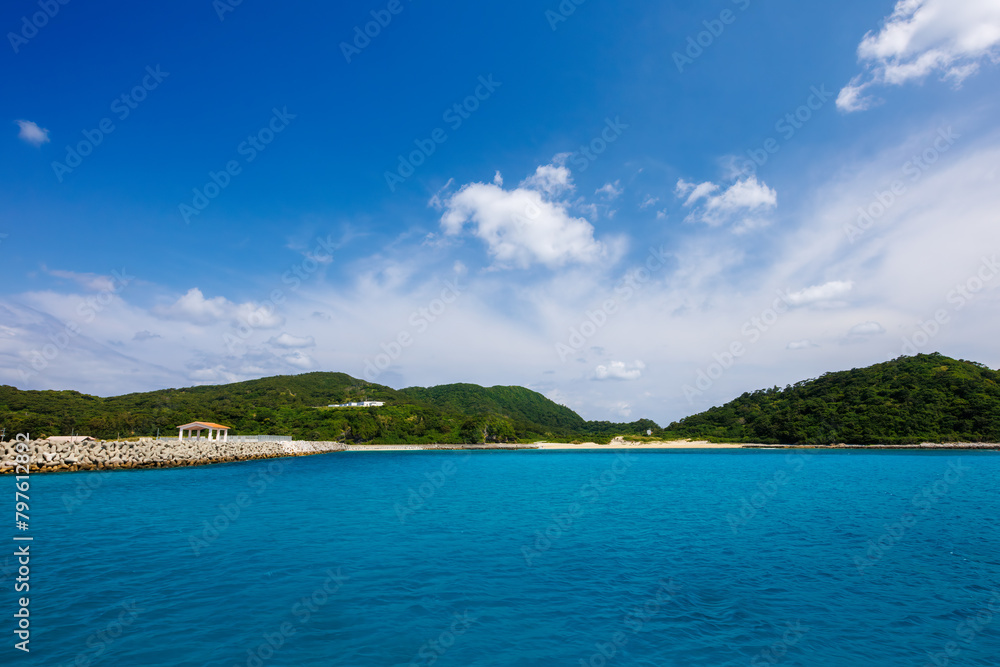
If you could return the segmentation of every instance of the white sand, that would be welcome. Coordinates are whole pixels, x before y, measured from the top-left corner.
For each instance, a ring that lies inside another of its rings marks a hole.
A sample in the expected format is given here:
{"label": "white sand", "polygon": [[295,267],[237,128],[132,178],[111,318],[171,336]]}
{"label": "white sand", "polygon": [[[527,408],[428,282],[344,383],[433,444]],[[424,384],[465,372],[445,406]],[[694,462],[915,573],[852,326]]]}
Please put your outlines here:
{"label": "white sand", "polygon": [[534,444],[541,449],[667,449],[723,449],[740,448],[745,445],[738,443],[713,443],[706,441],[698,441],[686,440],[651,442],[639,442],[629,441],[619,438],[615,438],[609,444],[603,445],[591,442],[576,444],[539,442]]}

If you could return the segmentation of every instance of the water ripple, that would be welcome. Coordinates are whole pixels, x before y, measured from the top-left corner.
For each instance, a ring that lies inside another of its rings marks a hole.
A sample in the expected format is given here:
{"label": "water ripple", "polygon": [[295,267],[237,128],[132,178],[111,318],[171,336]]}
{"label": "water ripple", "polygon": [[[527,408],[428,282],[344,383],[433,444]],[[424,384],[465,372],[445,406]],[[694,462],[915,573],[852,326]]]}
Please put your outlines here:
{"label": "water ripple", "polygon": [[634,452],[624,469],[612,451],[489,453],[360,453],[187,469],[128,472],[109,474],[71,515],[59,499],[78,487],[80,474],[32,478],[40,526],[33,549],[32,596],[33,656],[39,664],[158,665],[537,666],[909,665],[923,666],[950,645],[960,650],[951,665],[983,666],[1000,664],[1000,615],[983,611],[1000,608],[1000,536],[994,525],[1000,510],[1000,456],[962,453],[968,471],[925,507],[913,499],[942,477],[956,456],[826,452],[796,459],[779,452]]}

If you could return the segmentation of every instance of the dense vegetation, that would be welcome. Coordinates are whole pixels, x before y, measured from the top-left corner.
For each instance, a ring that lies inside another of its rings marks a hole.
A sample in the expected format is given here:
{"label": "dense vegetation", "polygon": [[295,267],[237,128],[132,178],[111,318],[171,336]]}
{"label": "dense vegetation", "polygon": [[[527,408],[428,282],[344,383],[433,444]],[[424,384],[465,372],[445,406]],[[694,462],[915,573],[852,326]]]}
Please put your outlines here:
{"label": "dense vegetation", "polygon": [[[362,381],[344,374],[319,372],[293,376],[279,376],[226,385],[171,389],[101,399],[73,391],[23,391],[0,385],[0,425],[8,434],[27,433],[39,436],[78,433],[107,438],[160,435],[171,436],[178,425],[198,420],[218,422],[233,427],[233,434],[291,435],[299,439],[381,443],[469,443],[545,439],[568,440],[593,436],[607,439],[619,433],[645,434],[647,421],[630,424],[595,423],[593,430],[579,415],[537,393],[521,387],[483,387],[465,384],[398,390]],[[384,401],[387,405],[377,408],[328,408],[324,406],[364,400]]]}
{"label": "dense vegetation", "polygon": [[845,443],[864,444],[905,444],[929,441],[1000,442],[1000,373],[978,363],[956,360],[934,353],[902,358],[865,368],[825,374],[820,378],[797,383],[782,390],[776,387],[744,394],[732,402],[671,424],[666,430],[670,437],[705,437],[721,441],[803,444]]}
{"label": "dense vegetation", "polygon": [[[606,442],[616,435],[639,437],[651,431],[654,438],[686,438],[741,442],[821,444],[842,442],[860,444],[959,441],[1000,442],[1000,373],[982,365],[934,354],[906,357],[865,368],[828,374],[790,386],[746,393],[731,402],[674,423],[664,430],[648,419],[625,424],[585,421],[573,411],[523,387],[483,387],[467,384],[397,390],[336,373],[310,373],[294,376],[279,376],[226,385],[171,389],[101,399],[72,391],[24,391],[0,385],[0,425],[8,434],[63,435],[73,432],[105,438],[160,435],[173,436],[178,425],[200,419],[231,425],[233,434],[293,435],[297,439],[379,443],[462,443],[546,440]],[[330,408],[326,405],[363,400],[386,401],[386,406],[376,408]]]}

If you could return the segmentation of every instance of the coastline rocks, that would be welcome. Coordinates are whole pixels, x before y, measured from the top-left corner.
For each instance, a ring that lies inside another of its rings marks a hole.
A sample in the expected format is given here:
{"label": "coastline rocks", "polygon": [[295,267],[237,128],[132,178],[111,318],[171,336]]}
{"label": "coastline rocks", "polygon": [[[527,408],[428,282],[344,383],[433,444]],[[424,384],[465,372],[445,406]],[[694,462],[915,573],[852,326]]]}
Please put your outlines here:
{"label": "coastline rocks", "polygon": [[[233,442],[201,440],[157,440],[149,438],[137,442],[99,441],[83,444],[53,443],[46,440],[28,442],[30,473],[87,470],[101,470],[179,467],[217,463],[316,454],[345,450],[343,443],[298,441],[284,442]],[[0,443],[0,474],[14,474],[16,450],[13,442]]]}
{"label": "coastline rocks", "polygon": [[825,449],[894,450],[900,451],[911,450],[926,450],[949,451],[976,450],[984,451],[991,450],[1000,450],[1000,443],[968,442],[960,442],[938,443],[925,442],[918,444],[895,445],[875,444],[864,445],[839,443],[830,445],[806,445],[742,444],[741,447],[755,449]]}

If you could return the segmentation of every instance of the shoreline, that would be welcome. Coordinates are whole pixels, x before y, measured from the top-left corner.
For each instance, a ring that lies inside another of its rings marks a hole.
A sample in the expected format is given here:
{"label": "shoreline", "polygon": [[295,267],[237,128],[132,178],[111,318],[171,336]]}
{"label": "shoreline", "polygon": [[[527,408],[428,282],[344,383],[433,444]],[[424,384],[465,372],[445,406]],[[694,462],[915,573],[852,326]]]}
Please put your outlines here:
{"label": "shoreline", "polygon": [[551,450],[618,449],[737,449],[754,445],[742,443],[715,443],[701,440],[697,441],[687,440],[649,442],[631,441],[617,438],[606,444],[587,442],[578,444],[542,442],[535,443],[538,449]]}
{"label": "shoreline", "polygon": [[[583,451],[616,450],[724,450],[745,449],[768,450],[802,450],[953,451],[1000,451],[1000,443],[923,443],[907,445],[854,445],[841,443],[830,445],[795,445],[748,443],[714,443],[702,440],[685,440],[642,442],[616,438],[607,444],[585,442],[576,444],[538,441],[533,443],[476,445],[465,444],[351,445],[334,442],[297,441],[244,443],[202,440],[166,440],[144,439],[137,442],[99,441],[84,443],[53,443],[46,441],[28,442],[29,474],[67,472],[177,468],[342,452],[455,451]],[[25,474],[15,468],[16,442],[0,443],[0,475]]]}
{"label": "shoreline", "polygon": [[929,451],[1000,450],[1000,443],[971,443],[963,442],[941,443],[924,443],[901,445],[887,445],[883,444],[859,445],[840,443],[830,445],[741,443],[715,443],[703,440],[680,440],[647,442],[626,440],[616,437],[610,443],[602,444],[593,442],[561,443],[541,441],[522,444],[471,445],[463,444],[383,445],[348,445],[344,451],[353,452],[397,451],[502,450],[613,450],[658,449],[662,450],[757,449],[881,450]]}
{"label": "shoreline", "polygon": [[869,445],[860,445],[840,443],[831,445],[780,445],[768,444],[746,445],[748,447],[763,449],[814,449],[835,450],[840,449],[893,450],[930,451],[951,451],[974,450],[987,451],[1000,450],[1000,443],[970,443],[966,442],[936,443],[925,442],[916,444],[896,445],[875,444]]}

